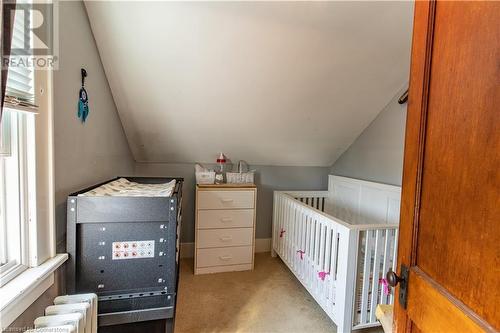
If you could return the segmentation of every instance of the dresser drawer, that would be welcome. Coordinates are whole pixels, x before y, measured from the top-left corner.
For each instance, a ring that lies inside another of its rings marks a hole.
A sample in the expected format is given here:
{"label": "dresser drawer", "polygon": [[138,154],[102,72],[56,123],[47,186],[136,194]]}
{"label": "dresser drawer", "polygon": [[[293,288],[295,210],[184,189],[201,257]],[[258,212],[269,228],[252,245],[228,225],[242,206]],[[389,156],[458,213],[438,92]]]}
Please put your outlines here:
{"label": "dresser drawer", "polygon": [[253,228],[234,228],[230,229],[213,229],[199,230],[197,231],[198,235],[197,242],[196,244],[197,248],[207,248],[220,247],[237,246],[252,245],[253,233]]}
{"label": "dresser drawer", "polygon": [[197,205],[198,209],[250,209],[254,208],[254,191],[198,191],[198,200]]}
{"label": "dresser drawer", "polygon": [[216,266],[228,265],[247,264],[251,264],[253,256],[252,250],[252,246],[245,246],[243,247],[227,247],[223,248],[201,249],[197,249],[197,268],[205,267]]}
{"label": "dresser drawer", "polygon": [[254,209],[241,209],[237,210],[198,210],[198,218],[197,225],[198,229],[228,228],[247,227],[253,227],[254,221]]}

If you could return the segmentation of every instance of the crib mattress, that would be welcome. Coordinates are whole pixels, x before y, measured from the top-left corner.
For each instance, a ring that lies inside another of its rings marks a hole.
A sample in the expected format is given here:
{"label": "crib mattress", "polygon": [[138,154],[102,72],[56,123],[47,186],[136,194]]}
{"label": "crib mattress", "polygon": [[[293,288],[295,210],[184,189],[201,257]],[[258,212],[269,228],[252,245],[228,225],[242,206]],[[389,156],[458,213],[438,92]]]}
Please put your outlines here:
{"label": "crib mattress", "polygon": [[133,197],[171,197],[174,190],[176,183],[175,179],[167,183],[155,184],[144,184],[130,181],[125,178],[121,178],[102,185],[87,192],[77,195],[80,196],[110,196]]}

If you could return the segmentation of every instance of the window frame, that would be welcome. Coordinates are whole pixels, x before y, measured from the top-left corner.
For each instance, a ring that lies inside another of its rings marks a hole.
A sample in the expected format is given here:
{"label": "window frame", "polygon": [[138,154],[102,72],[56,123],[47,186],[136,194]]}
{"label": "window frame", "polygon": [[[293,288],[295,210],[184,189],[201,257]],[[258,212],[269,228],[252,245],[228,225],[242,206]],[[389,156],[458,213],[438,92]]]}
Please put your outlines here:
{"label": "window frame", "polygon": [[28,109],[22,110],[29,113],[35,113],[36,122],[33,122],[36,146],[29,147],[36,153],[36,183],[32,189],[36,196],[36,210],[32,212],[32,217],[29,227],[29,268],[0,288],[0,322],[3,327],[7,327],[13,322],[34,302],[49,288],[55,283],[55,271],[68,260],[68,255],[64,253],[56,254],[55,198],[54,159],[54,104],[53,85],[54,79],[52,70],[34,70],[34,80],[35,102],[38,106],[38,110]]}
{"label": "window frame", "polygon": [[33,69],[33,79],[32,84],[34,104],[30,104],[31,100],[8,99],[10,103],[4,103],[4,108],[13,108],[31,115],[33,120],[27,124],[30,134],[27,138],[37,144],[28,145],[26,152],[35,156],[36,168],[32,168],[28,173],[33,180],[25,193],[29,193],[35,200],[30,200],[29,204],[24,206],[26,210],[25,215],[30,217],[24,220],[25,225],[23,241],[27,242],[28,249],[25,253],[24,262],[27,268],[0,288],[0,326],[7,327],[13,322],[34,302],[49,288],[55,283],[55,271],[69,258],[66,253],[56,254],[56,247],[55,204],[54,153],[54,79],[53,70],[49,68],[45,70],[39,69]]}
{"label": "window frame", "polygon": [[[21,112],[12,108],[4,107],[4,115],[9,114],[6,120],[10,122],[10,137],[11,157],[15,159],[14,163],[17,168],[17,174],[9,181],[6,177],[6,161],[0,157],[0,181],[3,191],[0,204],[2,208],[1,222],[2,226],[4,248],[2,254],[6,262],[0,268],[0,288],[29,268],[29,260],[30,254],[34,249],[30,246],[29,235],[29,225],[36,213],[36,193],[33,189],[36,181],[36,164],[34,152],[34,129],[35,115]],[[17,200],[11,196],[11,202],[7,203],[8,186],[11,190],[15,187],[17,191],[13,194]],[[13,214],[9,214],[9,206],[17,211]],[[15,220],[15,225],[9,225],[9,219]],[[17,208],[13,205],[17,201]],[[7,186],[8,181],[13,182]],[[18,187],[13,186],[16,182]]]}

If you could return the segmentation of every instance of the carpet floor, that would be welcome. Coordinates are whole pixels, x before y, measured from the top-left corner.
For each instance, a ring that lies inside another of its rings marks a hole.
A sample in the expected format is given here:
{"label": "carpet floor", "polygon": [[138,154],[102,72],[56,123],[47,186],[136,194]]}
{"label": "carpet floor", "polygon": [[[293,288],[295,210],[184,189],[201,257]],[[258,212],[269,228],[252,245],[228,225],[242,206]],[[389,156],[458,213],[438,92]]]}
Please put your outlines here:
{"label": "carpet floor", "polygon": [[[256,255],[255,262],[255,269],[251,271],[198,275],[193,275],[193,259],[182,259],[179,286],[179,297],[177,302],[176,327],[176,333],[199,333],[231,332],[254,333],[306,332],[317,333],[338,331],[334,324],[283,263],[280,259],[271,257],[269,253],[261,253]],[[368,332],[381,332],[377,329]]]}

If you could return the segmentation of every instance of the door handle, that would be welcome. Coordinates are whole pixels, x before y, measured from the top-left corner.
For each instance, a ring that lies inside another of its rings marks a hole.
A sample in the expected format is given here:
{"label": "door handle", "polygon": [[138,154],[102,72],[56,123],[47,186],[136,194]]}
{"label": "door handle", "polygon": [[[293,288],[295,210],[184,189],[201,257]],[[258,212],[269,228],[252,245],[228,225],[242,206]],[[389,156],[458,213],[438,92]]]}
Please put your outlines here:
{"label": "door handle", "polygon": [[221,199],[221,202],[225,203],[229,203],[235,201],[232,199]]}
{"label": "door handle", "polygon": [[225,255],[227,256],[219,256],[220,259],[226,261],[232,259],[232,256]]}
{"label": "door handle", "polygon": [[399,283],[399,302],[402,307],[406,310],[407,301],[408,285],[409,273],[409,269],[405,265],[401,265],[401,271],[399,276],[391,269],[387,272],[386,277],[387,283],[392,287],[396,287]]}
{"label": "door handle", "polygon": [[221,236],[220,239],[222,241],[228,241],[232,240],[232,237],[230,236]]}
{"label": "door handle", "polygon": [[232,218],[221,218],[220,221],[225,223],[228,222],[232,222]]}
{"label": "door handle", "polygon": [[396,287],[398,284],[399,283],[405,281],[405,279],[401,277],[400,277],[390,268],[386,275],[386,279],[388,284],[392,287]]}

